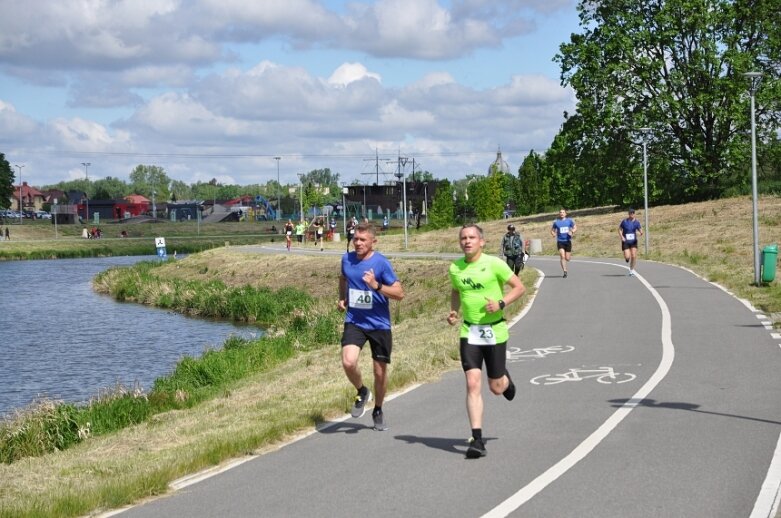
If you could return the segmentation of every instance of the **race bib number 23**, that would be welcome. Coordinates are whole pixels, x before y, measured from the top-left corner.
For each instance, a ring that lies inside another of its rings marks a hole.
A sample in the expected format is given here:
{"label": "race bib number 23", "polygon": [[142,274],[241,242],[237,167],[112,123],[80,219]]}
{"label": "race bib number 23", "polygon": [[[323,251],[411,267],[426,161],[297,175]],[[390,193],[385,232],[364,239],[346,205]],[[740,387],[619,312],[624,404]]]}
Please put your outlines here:
{"label": "race bib number 23", "polygon": [[469,331],[467,340],[470,345],[496,345],[497,341],[493,329],[491,325],[481,325],[475,324],[469,326]]}

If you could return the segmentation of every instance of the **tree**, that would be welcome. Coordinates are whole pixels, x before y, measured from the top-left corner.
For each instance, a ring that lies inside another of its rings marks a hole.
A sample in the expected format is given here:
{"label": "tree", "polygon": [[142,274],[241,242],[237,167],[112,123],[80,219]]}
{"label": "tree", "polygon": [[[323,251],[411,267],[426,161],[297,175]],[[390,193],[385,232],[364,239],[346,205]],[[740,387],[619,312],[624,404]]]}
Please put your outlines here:
{"label": "tree", "polygon": [[[745,174],[735,174],[736,169],[745,172],[749,150],[749,111],[746,79],[741,75],[748,70],[761,70],[766,74],[757,93],[759,135],[765,136],[780,119],[781,82],[777,81],[781,65],[781,11],[776,0],[604,0],[597,2],[581,0],[578,6],[583,33],[572,35],[570,42],[562,45],[556,60],[560,63],[562,83],[575,89],[578,98],[576,122],[562,129],[570,133],[565,140],[571,155],[581,159],[582,170],[572,170],[580,182],[590,174],[581,152],[598,159],[602,167],[619,158],[626,160],[626,153],[637,154],[638,128],[650,127],[654,136],[653,158],[660,201],[675,202],[712,198],[745,181]],[[585,188],[607,187],[598,182]],[[593,194],[585,197],[575,196],[575,200],[594,198]]]}
{"label": "tree", "polygon": [[172,180],[170,187],[171,193],[171,197],[172,201],[175,200],[183,201],[186,200],[192,200],[195,198],[193,188],[182,181],[178,180]]}
{"label": "tree", "polygon": [[439,229],[451,227],[455,225],[454,203],[452,196],[452,186],[448,180],[443,180],[438,185],[430,208],[428,212],[429,226],[434,229]]}
{"label": "tree", "polygon": [[14,195],[13,183],[15,179],[15,175],[12,170],[9,162],[5,158],[4,153],[0,153],[0,209],[8,209],[11,205],[11,199]]}
{"label": "tree", "polygon": [[468,185],[469,200],[472,204],[474,208],[476,217],[480,221],[488,221],[502,218],[506,199],[503,188],[503,173],[496,170],[495,166],[491,166],[491,173],[487,176],[481,178],[475,182]]}
{"label": "tree", "polygon": [[135,194],[139,194],[151,198],[154,190],[156,200],[168,200],[170,196],[170,185],[171,181],[162,167],[151,165],[137,165],[130,174],[131,187]]}
{"label": "tree", "polygon": [[92,185],[93,194],[92,199],[102,200],[119,199],[131,194],[129,185],[122,180],[110,176],[105,178],[96,180]]}
{"label": "tree", "polygon": [[524,215],[535,214],[540,212],[550,204],[548,196],[548,187],[546,183],[543,169],[544,165],[543,157],[531,150],[519,168],[516,196],[516,210],[518,214]]}

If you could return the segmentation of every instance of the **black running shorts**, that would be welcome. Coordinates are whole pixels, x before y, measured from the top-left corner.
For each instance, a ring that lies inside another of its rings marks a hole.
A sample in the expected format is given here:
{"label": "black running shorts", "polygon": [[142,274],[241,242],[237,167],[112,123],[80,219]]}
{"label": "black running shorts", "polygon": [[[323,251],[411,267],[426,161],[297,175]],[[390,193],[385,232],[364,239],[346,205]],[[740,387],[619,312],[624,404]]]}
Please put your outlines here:
{"label": "black running shorts", "polygon": [[387,364],[391,363],[392,339],[392,335],[391,330],[365,330],[351,323],[345,323],[341,343],[342,347],[349,345],[355,345],[362,349],[366,342],[369,341],[372,353],[372,357],[375,361],[382,362]]}
{"label": "black running shorts", "polygon": [[488,346],[480,346],[468,344],[468,338],[460,338],[460,354],[463,371],[473,369],[482,369],[483,362],[485,361],[487,376],[491,379],[500,379],[506,372],[506,342]]}

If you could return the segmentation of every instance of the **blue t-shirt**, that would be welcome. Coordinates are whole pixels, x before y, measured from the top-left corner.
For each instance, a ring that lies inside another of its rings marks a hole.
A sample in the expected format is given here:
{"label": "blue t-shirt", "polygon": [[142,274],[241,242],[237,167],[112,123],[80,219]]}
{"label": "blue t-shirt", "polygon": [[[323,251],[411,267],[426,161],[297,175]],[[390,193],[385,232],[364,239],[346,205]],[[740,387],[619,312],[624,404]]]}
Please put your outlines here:
{"label": "blue t-shirt", "polygon": [[631,220],[627,218],[620,223],[619,228],[623,229],[623,234],[626,243],[632,244],[637,243],[637,231],[641,230],[641,223],[637,220]]}
{"label": "blue t-shirt", "polygon": [[556,234],[557,242],[569,242],[571,239],[569,232],[575,225],[574,221],[570,218],[566,218],[562,219],[557,218],[553,223],[552,228],[556,230]]}
{"label": "blue t-shirt", "polygon": [[363,281],[363,274],[373,268],[375,278],[383,285],[388,286],[394,284],[398,279],[390,263],[385,256],[375,251],[370,257],[363,260],[358,259],[356,252],[345,253],[342,258],[341,270],[347,284],[347,308],[345,322],[353,324],[365,330],[391,330],[389,299],[382,294],[374,290]]}

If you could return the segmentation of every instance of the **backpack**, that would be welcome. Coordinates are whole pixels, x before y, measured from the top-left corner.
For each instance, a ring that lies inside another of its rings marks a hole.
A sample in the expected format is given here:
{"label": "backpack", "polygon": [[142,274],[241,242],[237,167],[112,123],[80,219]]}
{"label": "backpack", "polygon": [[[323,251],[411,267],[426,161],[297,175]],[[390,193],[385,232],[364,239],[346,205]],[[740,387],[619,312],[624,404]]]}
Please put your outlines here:
{"label": "backpack", "polygon": [[511,235],[505,235],[503,242],[504,256],[516,256],[520,255],[522,251],[521,237],[515,233]]}

